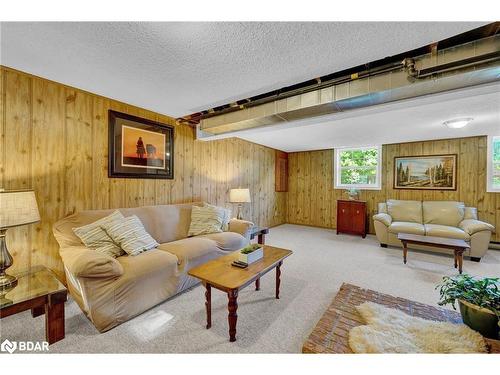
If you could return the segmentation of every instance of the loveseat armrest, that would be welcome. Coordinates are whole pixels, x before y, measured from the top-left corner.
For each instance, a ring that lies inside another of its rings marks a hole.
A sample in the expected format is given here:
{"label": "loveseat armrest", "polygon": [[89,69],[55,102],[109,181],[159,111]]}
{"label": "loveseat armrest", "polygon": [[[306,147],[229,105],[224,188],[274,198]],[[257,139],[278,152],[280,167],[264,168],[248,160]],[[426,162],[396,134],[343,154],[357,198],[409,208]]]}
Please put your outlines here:
{"label": "loveseat armrest", "polygon": [[84,246],[69,246],[71,247],[61,248],[60,253],[65,267],[74,277],[91,278],[112,278],[120,276],[124,273],[122,265],[115,259],[109,256],[90,249]]}
{"label": "loveseat armrest", "polygon": [[248,239],[250,238],[250,230],[254,225],[252,222],[233,218],[233,219],[230,220],[229,225],[228,231],[238,233],[242,235],[244,237]]}
{"label": "loveseat armrest", "polygon": [[385,213],[379,213],[375,215],[374,214],[373,219],[374,221],[378,221],[382,223],[387,226],[387,227],[391,225],[392,221],[392,217],[389,214]]}
{"label": "loveseat armrest", "polygon": [[459,227],[463,230],[470,235],[472,235],[478,232],[487,230],[493,232],[495,231],[495,227],[492,225],[488,223],[481,221],[473,219],[465,219],[459,223]]}

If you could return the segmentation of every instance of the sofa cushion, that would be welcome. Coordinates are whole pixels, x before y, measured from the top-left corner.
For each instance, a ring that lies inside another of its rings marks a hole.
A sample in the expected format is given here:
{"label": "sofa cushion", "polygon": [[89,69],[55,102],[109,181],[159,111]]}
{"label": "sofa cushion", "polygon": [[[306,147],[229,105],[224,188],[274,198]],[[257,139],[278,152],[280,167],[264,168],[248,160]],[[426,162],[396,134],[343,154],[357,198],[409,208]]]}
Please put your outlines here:
{"label": "sofa cushion", "polygon": [[391,216],[393,221],[398,222],[405,222],[422,223],[422,204],[420,201],[404,200],[391,200],[393,199],[387,201],[387,213]]}
{"label": "sofa cushion", "polygon": [[155,248],[159,245],[146,231],[143,225],[136,215],[127,217],[104,224],[102,227],[114,241],[119,244],[122,249],[129,255],[133,256],[145,251]]}
{"label": "sofa cushion", "polygon": [[201,206],[201,203],[190,203],[186,204],[165,205],[124,208],[120,209],[124,216],[136,215],[140,219],[146,230],[158,243],[164,243],[182,239],[187,237],[191,218],[192,206]]}
{"label": "sofa cushion", "polygon": [[402,222],[398,221],[400,222],[392,222],[392,224],[388,227],[388,231],[393,234],[404,233],[423,235],[425,234],[425,230],[424,225],[418,223],[410,222]]}
{"label": "sofa cushion", "polygon": [[173,255],[153,248],[152,250],[141,253],[136,256],[127,256],[115,259],[122,265],[124,272],[128,278],[133,279],[134,277],[152,275],[157,272],[163,272],[177,264],[177,258]]}
{"label": "sofa cushion", "polygon": [[231,232],[225,232],[221,233],[215,233],[199,236],[197,237],[206,238],[215,241],[217,248],[223,251],[234,251],[242,248],[248,245],[249,241],[239,233]]}
{"label": "sofa cushion", "polygon": [[191,221],[188,233],[188,236],[195,236],[212,233],[222,232],[222,228],[225,215],[225,211],[215,206],[205,206],[201,207],[193,206],[191,214]]}
{"label": "sofa cushion", "polygon": [[470,237],[468,233],[459,228],[453,226],[449,226],[436,224],[424,224],[425,230],[425,234],[429,236],[441,237],[459,239],[469,241]]}
{"label": "sofa cushion", "polygon": [[205,202],[204,201],[203,206],[204,207],[210,207],[210,208],[219,210],[222,215],[222,226],[221,228],[223,232],[227,231],[229,226],[229,222],[231,219],[231,209],[228,209],[224,207],[217,206],[211,205]]}
{"label": "sofa cushion", "polygon": [[123,215],[117,210],[109,215],[91,223],[77,228],[73,228],[73,231],[80,239],[85,246],[98,252],[115,258],[125,254],[118,244],[114,242],[110,235],[104,230],[102,226],[124,218]]}
{"label": "sofa cushion", "polygon": [[218,248],[216,242],[208,238],[198,237],[192,237],[158,245],[158,249],[170,253],[177,256],[179,268],[183,269],[187,271],[193,267],[206,262],[219,256],[222,252]]}
{"label": "sofa cushion", "polygon": [[423,214],[424,224],[434,224],[451,226],[458,227],[458,224],[464,219],[465,207],[463,202],[447,201],[423,201]]}

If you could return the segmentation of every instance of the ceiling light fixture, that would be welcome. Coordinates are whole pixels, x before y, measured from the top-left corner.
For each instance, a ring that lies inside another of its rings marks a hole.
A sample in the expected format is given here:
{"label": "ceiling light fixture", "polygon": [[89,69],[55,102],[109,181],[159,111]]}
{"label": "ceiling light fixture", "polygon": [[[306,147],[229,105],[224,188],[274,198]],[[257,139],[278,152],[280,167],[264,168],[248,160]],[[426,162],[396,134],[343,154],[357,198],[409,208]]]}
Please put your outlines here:
{"label": "ceiling light fixture", "polygon": [[468,125],[473,119],[474,118],[458,118],[460,119],[456,119],[443,122],[443,126],[444,125],[449,128],[455,129],[460,128],[462,128]]}

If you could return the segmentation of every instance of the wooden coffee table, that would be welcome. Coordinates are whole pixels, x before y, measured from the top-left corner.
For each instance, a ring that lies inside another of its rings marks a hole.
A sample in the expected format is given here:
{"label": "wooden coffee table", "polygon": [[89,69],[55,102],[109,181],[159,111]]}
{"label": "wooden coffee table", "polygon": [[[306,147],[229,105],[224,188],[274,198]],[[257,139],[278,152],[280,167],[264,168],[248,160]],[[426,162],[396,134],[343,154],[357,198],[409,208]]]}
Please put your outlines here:
{"label": "wooden coffee table", "polygon": [[205,295],[206,299],[205,303],[207,318],[207,329],[211,328],[211,288],[213,287],[227,293],[228,297],[228,318],[230,342],[236,341],[237,305],[238,291],[256,281],[256,290],[261,289],[258,281],[260,277],[273,269],[276,269],[276,286],[275,297],[279,300],[279,292],[281,271],[280,268],[284,259],[292,254],[290,250],[269,246],[264,246],[264,255],[262,259],[250,265],[244,269],[232,266],[231,263],[238,258],[238,251],[211,261],[190,270],[187,274],[201,280],[206,289]]}
{"label": "wooden coffee table", "polygon": [[462,274],[463,258],[463,252],[470,248],[470,245],[463,240],[449,238],[429,236],[420,235],[404,233],[399,233],[397,237],[403,243],[403,253],[404,263],[407,263],[407,244],[414,244],[450,249],[454,251],[454,267],[458,269],[460,274]]}

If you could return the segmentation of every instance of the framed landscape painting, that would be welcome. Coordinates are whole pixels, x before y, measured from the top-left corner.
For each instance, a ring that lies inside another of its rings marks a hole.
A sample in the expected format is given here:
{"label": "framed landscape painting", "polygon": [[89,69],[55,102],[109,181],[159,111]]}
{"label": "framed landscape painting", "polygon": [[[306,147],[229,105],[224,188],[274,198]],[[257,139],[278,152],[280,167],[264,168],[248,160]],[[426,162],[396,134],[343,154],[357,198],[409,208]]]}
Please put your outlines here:
{"label": "framed landscape painting", "polygon": [[448,154],[446,155],[420,156],[415,156],[395,157],[394,164],[394,189],[413,189],[436,190],[456,190],[457,176],[457,154]]}
{"label": "framed landscape painting", "polygon": [[109,115],[109,154],[108,173],[109,177],[140,178],[150,178],[173,179],[173,127],[153,121],[110,110]]}

